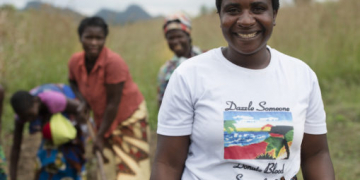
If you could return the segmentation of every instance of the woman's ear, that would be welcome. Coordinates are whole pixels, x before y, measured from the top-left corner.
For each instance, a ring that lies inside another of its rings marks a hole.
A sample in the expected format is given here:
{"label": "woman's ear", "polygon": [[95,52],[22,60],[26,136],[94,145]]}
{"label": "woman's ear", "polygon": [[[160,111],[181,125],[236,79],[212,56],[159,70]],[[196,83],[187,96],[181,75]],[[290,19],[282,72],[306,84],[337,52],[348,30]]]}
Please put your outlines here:
{"label": "woman's ear", "polygon": [[273,26],[276,26],[276,19],[278,11],[279,10],[273,10]]}

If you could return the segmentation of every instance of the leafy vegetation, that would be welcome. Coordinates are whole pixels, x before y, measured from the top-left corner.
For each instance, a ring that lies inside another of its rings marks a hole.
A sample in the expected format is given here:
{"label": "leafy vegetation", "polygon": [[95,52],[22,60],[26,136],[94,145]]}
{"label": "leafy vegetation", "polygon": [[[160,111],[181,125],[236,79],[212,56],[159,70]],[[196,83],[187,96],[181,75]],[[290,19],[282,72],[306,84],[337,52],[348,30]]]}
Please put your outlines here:
{"label": "leafy vegetation", "polygon": [[271,137],[268,138],[264,141],[268,143],[268,144],[266,148],[266,152],[268,153],[273,150],[275,151],[274,156],[274,158],[278,157],[279,153],[281,149],[284,145],[283,142],[283,138]]}
{"label": "leafy vegetation", "polygon": [[234,124],[237,122],[234,120],[226,120],[228,121],[224,121],[224,128],[228,134],[232,133],[232,132],[236,131],[236,128]]}

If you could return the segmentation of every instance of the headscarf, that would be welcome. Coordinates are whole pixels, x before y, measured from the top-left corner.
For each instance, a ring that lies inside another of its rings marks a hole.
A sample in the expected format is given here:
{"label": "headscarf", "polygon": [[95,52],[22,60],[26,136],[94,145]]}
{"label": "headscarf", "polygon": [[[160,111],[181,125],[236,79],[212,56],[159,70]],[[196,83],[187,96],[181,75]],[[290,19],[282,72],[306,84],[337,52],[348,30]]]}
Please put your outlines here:
{"label": "headscarf", "polygon": [[165,34],[169,31],[175,29],[183,30],[184,31],[190,35],[191,29],[191,22],[190,18],[185,15],[186,14],[180,13],[176,13],[178,14],[173,14],[166,17],[165,20],[163,28]]}

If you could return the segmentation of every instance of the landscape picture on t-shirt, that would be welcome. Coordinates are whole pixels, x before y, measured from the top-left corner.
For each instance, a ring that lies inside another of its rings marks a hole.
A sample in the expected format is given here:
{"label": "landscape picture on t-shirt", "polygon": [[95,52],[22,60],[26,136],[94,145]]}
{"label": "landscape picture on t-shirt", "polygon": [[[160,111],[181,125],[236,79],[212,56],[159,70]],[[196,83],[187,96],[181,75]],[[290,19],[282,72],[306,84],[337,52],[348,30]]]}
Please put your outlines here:
{"label": "landscape picture on t-shirt", "polygon": [[288,159],[290,156],[290,149],[293,139],[294,128],[293,127],[293,121],[291,112],[252,112],[230,111],[224,111],[224,158],[227,159]]}

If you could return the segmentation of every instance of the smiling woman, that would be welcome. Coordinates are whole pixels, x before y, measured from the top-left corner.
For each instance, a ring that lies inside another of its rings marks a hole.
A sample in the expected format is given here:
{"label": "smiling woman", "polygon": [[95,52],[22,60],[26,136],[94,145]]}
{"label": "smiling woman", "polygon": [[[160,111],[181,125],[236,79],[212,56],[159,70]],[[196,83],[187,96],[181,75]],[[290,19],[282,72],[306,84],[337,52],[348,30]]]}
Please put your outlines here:
{"label": "smiling woman", "polygon": [[[222,1],[223,5],[219,11],[222,30],[223,34],[229,45],[226,49],[223,50],[224,56],[233,63],[246,68],[255,69],[261,69],[267,66],[270,60],[270,54],[266,49],[266,44],[270,37],[271,36],[277,13],[277,11],[273,8],[271,3],[267,3],[267,1],[255,1],[245,4],[236,3],[236,1]],[[251,61],[246,60],[247,55],[254,55]],[[238,58],[238,55],[242,55],[242,58]]]}
{"label": "smiling woman", "polygon": [[[296,175],[301,167],[305,179],[328,180],[334,180],[334,172],[328,149],[326,134],[326,119],[317,77],[310,67],[300,60],[284,54],[268,46],[267,43],[272,34],[279,8],[279,0],[216,0],[216,4],[219,15],[221,31],[229,46],[214,49],[192,58],[184,63],[172,74],[160,109],[158,123],[158,142],[151,180],[174,179],[196,180],[203,179],[266,179],[297,180]],[[229,102],[236,102],[236,106],[249,108],[229,108]],[[253,102],[255,108],[251,108]]]}
{"label": "smiling woman", "polygon": [[169,16],[165,18],[165,22],[163,26],[164,33],[169,47],[171,51],[175,54],[172,59],[166,62],[160,69],[158,76],[158,103],[160,108],[165,90],[171,76],[174,71],[181,63],[190,58],[202,53],[202,51],[197,47],[192,45],[191,30],[191,21],[185,14],[179,13],[175,14]]}

